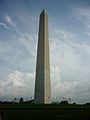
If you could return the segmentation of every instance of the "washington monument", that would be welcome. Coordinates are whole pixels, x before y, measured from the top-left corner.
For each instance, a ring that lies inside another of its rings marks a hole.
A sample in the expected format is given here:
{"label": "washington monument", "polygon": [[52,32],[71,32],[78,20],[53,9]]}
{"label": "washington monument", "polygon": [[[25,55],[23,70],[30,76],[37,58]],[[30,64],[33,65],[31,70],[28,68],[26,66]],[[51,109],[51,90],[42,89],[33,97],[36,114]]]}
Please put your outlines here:
{"label": "washington monument", "polygon": [[50,77],[50,67],[49,52],[49,47],[48,32],[48,16],[45,10],[43,10],[40,15],[39,26],[38,42],[37,55],[36,71],[35,86],[35,93],[34,95],[35,103],[47,104],[51,103],[51,92]]}

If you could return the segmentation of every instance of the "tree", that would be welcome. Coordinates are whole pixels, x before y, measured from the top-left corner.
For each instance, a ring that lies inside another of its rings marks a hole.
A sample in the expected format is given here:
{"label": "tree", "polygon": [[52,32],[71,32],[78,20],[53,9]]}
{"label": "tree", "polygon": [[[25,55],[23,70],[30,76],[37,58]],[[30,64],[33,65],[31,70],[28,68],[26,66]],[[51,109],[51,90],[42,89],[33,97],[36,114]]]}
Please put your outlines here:
{"label": "tree", "polygon": [[21,96],[19,102],[22,103],[23,103],[23,98]]}
{"label": "tree", "polygon": [[63,104],[69,104],[67,100],[64,100],[59,103]]}

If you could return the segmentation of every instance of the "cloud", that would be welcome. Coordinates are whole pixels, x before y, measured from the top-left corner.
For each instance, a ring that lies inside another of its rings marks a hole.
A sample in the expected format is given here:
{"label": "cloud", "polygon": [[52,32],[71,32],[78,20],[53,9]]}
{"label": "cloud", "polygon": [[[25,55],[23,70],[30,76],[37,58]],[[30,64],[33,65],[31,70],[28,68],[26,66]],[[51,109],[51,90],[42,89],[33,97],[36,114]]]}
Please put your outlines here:
{"label": "cloud", "polygon": [[[25,49],[26,47],[27,49],[31,47],[32,47],[32,49],[35,49],[36,45],[37,41],[36,43],[37,39],[37,35],[35,34],[32,35],[28,33],[25,33],[21,34],[18,38],[18,39],[21,43],[21,44],[25,45]],[[34,50],[31,51],[33,52]]]}
{"label": "cloud", "polygon": [[16,23],[12,20],[10,16],[6,15],[5,14],[5,18],[4,18],[6,23],[11,27],[15,28],[16,27]]}
{"label": "cloud", "polygon": [[11,73],[8,75],[6,80],[1,80],[0,83],[1,81],[1,86],[9,86],[9,84],[11,88],[11,86],[14,87],[24,87],[25,86],[23,76],[23,74],[18,71],[13,71],[15,72]]}
{"label": "cloud", "polygon": [[[83,41],[81,45],[78,41],[77,43],[76,40],[79,41],[79,39],[77,35],[65,30],[61,30],[60,28],[56,27],[52,27],[53,30],[51,31],[50,36],[52,36],[50,39],[50,43],[51,67],[51,73],[52,91],[52,96],[62,96],[71,97],[74,102],[76,100],[77,103],[85,103],[86,101],[90,101],[90,95],[88,91],[89,86],[90,82],[89,83],[90,73],[89,69],[90,65],[89,63],[90,55],[90,48],[89,44],[84,44],[84,42]],[[88,81],[88,85],[87,83]]]}
{"label": "cloud", "polygon": [[81,22],[85,29],[85,31],[83,33],[89,37],[90,37],[90,13],[89,15],[90,11],[90,8],[77,8],[76,10],[75,8],[75,13],[76,19],[80,22]]}
{"label": "cloud", "polygon": [[[89,61],[90,57],[90,49],[89,45],[85,44],[80,44],[75,41],[77,38],[78,40],[77,35],[65,30],[63,30],[57,27],[53,27],[52,29],[54,30],[50,31],[50,35],[53,37],[50,37],[50,45],[51,71],[51,80],[52,96],[57,97],[55,96],[60,96],[71,97],[72,101],[82,102],[89,101],[90,100],[89,94],[89,83],[90,74],[89,70],[90,66]],[[35,75],[35,69],[32,70],[33,67],[35,63],[33,65],[32,59],[34,58],[30,57],[27,58],[27,56],[29,56],[28,52],[33,55],[35,56],[36,45],[36,35],[31,35],[24,33],[17,39],[17,40],[16,48],[14,43],[14,50],[12,46],[12,50],[13,50],[17,51],[14,53],[13,51],[14,57],[11,56],[14,66],[16,61],[20,69],[21,65],[22,67],[23,65],[24,69],[30,67],[30,70],[34,72],[21,72],[17,70],[12,72],[7,75],[7,79],[1,80],[1,84],[0,84],[2,89],[1,91],[4,96],[6,95],[5,91],[7,87],[7,94],[10,93],[9,95],[20,96],[20,95],[25,96],[32,96],[34,95]],[[27,52],[24,51],[26,48]],[[24,44],[24,48],[22,47]],[[17,55],[15,58],[15,54]]]}
{"label": "cloud", "polygon": [[2,80],[0,80],[0,92],[1,96],[5,97],[6,96],[10,97],[15,96],[13,97],[17,96],[15,97],[20,96],[25,96],[23,97],[27,96],[30,97],[28,96],[33,96],[33,94],[32,90],[34,89],[34,84],[33,86],[34,82],[31,81],[33,80],[35,75],[33,74],[35,73],[29,72],[21,72],[17,70],[15,71],[11,72],[13,73],[8,74],[7,78]]}
{"label": "cloud", "polygon": [[10,84],[14,87],[21,87],[25,86],[23,76],[23,74],[18,71],[14,71],[14,72],[8,75],[8,79],[9,83],[7,84]]}
{"label": "cloud", "polygon": [[[51,78],[52,96],[56,97],[57,96],[61,96],[70,97],[74,100],[72,101],[83,102],[90,101],[90,93],[89,95],[90,88],[89,90],[90,84],[89,80],[90,76],[90,61],[89,63],[90,57],[90,44],[85,44],[82,40],[82,43],[80,43],[80,39],[77,34],[69,31],[69,29],[67,30],[59,28],[57,25],[53,26],[50,26],[50,56],[51,74]],[[3,79],[0,80],[0,94],[3,96],[9,95],[20,96],[33,96],[34,94],[35,73],[35,69],[36,63],[33,61],[36,61],[36,57],[37,51],[36,53],[37,43],[37,37],[36,33],[32,32],[30,33],[26,31],[26,33],[23,33],[16,38],[12,40],[14,42],[8,41],[8,45],[10,48],[4,46],[0,51],[3,53],[3,49],[4,47],[6,51],[4,56],[4,60],[6,60],[11,64],[10,69],[14,67],[14,68],[9,74],[8,72],[7,78]],[[82,21],[82,25],[85,25],[85,32],[89,33],[89,29],[88,30],[88,32],[86,29],[87,27],[88,29],[90,24],[84,23],[84,22],[88,20],[89,22],[89,14],[85,14],[88,12],[83,13],[85,12],[80,11],[80,13],[77,12],[78,17],[78,21]],[[5,23],[7,23],[6,25],[10,26],[11,27],[15,27],[14,23],[16,22],[9,16],[8,15],[5,19]],[[25,19],[25,21],[21,19],[19,19],[28,25],[29,27],[28,18],[27,21],[23,15],[23,19]],[[22,72],[18,70],[30,71],[34,71],[32,72]],[[30,27],[31,25],[32,21],[31,23],[30,21]],[[8,67],[6,66],[4,65],[4,67]],[[31,29],[32,31],[32,26]]]}
{"label": "cloud", "polygon": [[59,97],[64,97],[71,98],[71,102],[73,103],[74,102],[79,103],[83,103],[81,104],[88,102],[90,102],[90,95],[89,90],[90,92],[90,88],[89,85],[90,87],[90,82],[89,81],[77,82],[73,81],[69,82],[66,81],[62,82],[57,81],[59,82],[55,82],[58,84],[53,84],[52,91],[54,99],[56,97],[61,98]]}
{"label": "cloud", "polygon": [[19,26],[17,26],[17,21],[14,21],[16,20],[12,17],[6,14],[4,17],[4,23],[15,33],[13,34],[17,33],[15,34],[21,34],[21,32],[19,28]]}
{"label": "cloud", "polygon": [[3,27],[10,30],[10,27],[8,26],[4,23],[0,23],[0,26],[4,26]]}

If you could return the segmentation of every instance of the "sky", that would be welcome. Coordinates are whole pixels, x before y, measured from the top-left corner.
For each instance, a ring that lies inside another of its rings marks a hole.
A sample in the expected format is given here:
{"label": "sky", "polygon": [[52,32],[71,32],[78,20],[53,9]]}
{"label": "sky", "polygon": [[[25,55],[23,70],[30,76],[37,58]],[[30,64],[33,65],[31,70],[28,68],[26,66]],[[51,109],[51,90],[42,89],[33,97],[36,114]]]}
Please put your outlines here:
{"label": "sky", "polygon": [[47,10],[48,16],[49,41],[50,51],[50,60],[51,92],[52,100],[55,99],[60,100],[60,97],[64,97],[71,98],[71,102],[82,103],[90,102],[90,0],[0,0],[0,100],[10,100],[16,97],[33,98],[34,96],[35,77],[36,63],[37,50],[38,36],[39,20],[39,16],[43,9]]}

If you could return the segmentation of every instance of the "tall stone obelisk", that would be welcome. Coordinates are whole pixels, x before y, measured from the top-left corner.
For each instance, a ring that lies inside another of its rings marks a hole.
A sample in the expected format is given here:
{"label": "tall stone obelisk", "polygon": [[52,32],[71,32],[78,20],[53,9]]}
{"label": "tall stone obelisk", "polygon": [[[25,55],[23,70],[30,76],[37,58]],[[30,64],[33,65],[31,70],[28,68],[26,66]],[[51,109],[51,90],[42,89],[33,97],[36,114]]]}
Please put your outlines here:
{"label": "tall stone obelisk", "polygon": [[43,10],[40,15],[39,28],[38,41],[37,56],[36,71],[35,86],[35,94],[34,99],[35,97],[35,103],[47,104],[51,103],[51,92],[50,77],[50,67],[49,52],[49,48],[48,33],[48,16],[45,10]]}

